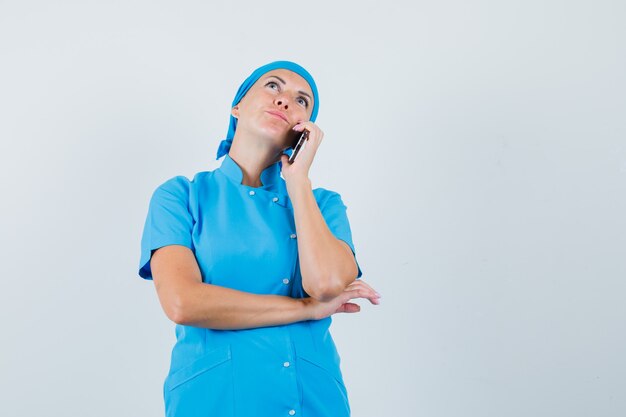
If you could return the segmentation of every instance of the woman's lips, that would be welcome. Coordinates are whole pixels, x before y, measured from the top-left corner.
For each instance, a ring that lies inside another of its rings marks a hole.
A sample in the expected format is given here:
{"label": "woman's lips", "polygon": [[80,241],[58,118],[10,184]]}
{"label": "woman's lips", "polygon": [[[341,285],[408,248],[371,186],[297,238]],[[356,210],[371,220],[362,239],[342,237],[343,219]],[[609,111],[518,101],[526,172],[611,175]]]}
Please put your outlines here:
{"label": "woman's lips", "polygon": [[286,122],[289,123],[287,118],[283,113],[275,111],[267,111],[268,113],[272,115],[280,118]]}

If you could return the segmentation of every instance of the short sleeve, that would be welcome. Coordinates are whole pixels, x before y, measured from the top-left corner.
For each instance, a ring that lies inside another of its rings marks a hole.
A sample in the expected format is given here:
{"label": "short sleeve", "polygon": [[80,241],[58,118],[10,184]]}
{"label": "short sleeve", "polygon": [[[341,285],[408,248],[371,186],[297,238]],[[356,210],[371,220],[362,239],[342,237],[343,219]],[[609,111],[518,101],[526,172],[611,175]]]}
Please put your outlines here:
{"label": "short sleeve", "polygon": [[139,270],[139,276],[146,279],[152,279],[152,274],[150,266],[150,260],[154,250],[167,245],[183,245],[193,250],[191,237],[194,220],[189,208],[189,199],[190,183],[187,178],[179,176],[166,181],[155,190],[151,198],[141,240],[141,252]]}
{"label": "short sleeve", "polygon": [[328,196],[324,198],[320,206],[320,210],[325,220],[328,227],[335,237],[346,242],[351,249],[354,256],[358,271],[357,279],[362,276],[362,272],[356,257],[354,245],[352,239],[351,229],[347,215],[347,208],[344,204],[339,194],[335,192],[328,192],[327,190]]}

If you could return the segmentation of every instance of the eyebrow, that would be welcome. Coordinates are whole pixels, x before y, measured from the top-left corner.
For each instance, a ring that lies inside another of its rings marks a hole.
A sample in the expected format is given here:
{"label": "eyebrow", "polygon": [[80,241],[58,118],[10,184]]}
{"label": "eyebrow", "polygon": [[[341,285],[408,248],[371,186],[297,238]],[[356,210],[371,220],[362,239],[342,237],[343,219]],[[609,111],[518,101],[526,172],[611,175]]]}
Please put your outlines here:
{"label": "eyebrow", "polygon": [[[286,85],[286,83],[283,79],[279,77],[274,75],[271,75],[265,78],[275,78],[279,80],[282,84]],[[314,101],[313,100],[309,94],[303,91],[299,91],[297,92],[307,97],[312,101]]]}

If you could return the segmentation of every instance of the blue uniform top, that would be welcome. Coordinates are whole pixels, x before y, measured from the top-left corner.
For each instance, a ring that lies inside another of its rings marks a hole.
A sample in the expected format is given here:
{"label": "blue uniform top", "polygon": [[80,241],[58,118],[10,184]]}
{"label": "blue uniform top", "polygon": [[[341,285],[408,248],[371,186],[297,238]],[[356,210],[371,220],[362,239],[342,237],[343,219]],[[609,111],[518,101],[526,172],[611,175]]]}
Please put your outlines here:
{"label": "blue uniform top", "polygon": [[[340,369],[340,359],[329,330],[332,318],[321,319],[276,326],[237,330],[217,330],[176,324],[176,343],[172,351],[170,369],[164,384],[164,397],[167,416],[242,416],[349,416],[350,412],[347,393]],[[273,294],[299,298],[308,297],[302,286],[293,210],[278,163],[269,166],[261,174],[262,187],[252,187],[241,184],[243,176],[240,166],[227,154],[218,169],[197,173],[192,181],[180,176],[172,178],[158,187],[152,196],[142,238],[139,276],[151,280],[150,258],[153,251],[160,247],[174,244],[189,247],[195,255],[204,283],[218,285],[257,294]],[[335,237],[346,242],[355,253],[345,206],[339,194],[322,188],[316,188],[313,193],[327,225]],[[358,279],[363,274],[357,261]]]}

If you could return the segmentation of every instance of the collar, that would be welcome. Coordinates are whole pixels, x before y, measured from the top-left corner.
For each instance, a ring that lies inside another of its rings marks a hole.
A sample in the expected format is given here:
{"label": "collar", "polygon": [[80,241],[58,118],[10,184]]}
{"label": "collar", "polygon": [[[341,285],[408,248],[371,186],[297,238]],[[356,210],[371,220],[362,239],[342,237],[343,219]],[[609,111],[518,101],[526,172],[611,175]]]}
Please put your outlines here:
{"label": "collar", "polygon": [[[223,173],[237,184],[242,186],[243,173],[238,164],[231,158],[229,154],[226,154],[219,169]],[[278,161],[263,170],[261,174],[261,183],[264,185],[260,188],[265,188],[276,185],[281,178],[280,175],[280,167]]]}

